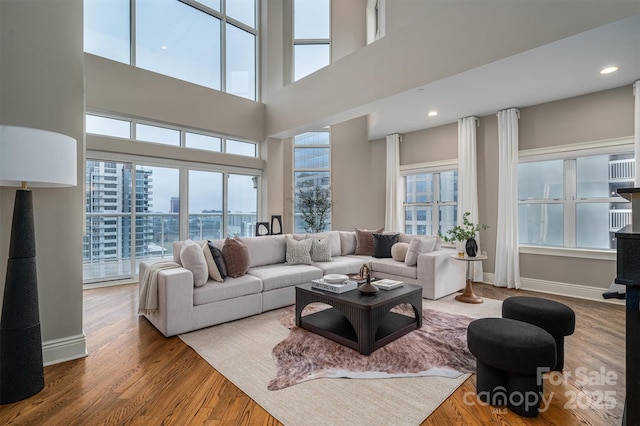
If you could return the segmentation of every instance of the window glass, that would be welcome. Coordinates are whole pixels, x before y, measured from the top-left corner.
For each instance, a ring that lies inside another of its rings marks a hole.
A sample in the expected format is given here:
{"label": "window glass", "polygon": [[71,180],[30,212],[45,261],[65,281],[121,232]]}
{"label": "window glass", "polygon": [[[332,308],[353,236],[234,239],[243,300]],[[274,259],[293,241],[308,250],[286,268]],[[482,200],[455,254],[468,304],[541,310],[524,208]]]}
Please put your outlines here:
{"label": "window glass", "polygon": [[256,28],[255,21],[255,17],[256,13],[255,6],[255,0],[226,0],[226,15],[239,21],[253,28]]}
{"label": "window glass", "polygon": [[330,36],[330,0],[294,0],[294,38],[299,39],[328,39]]}
{"label": "window glass", "polygon": [[330,44],[296,44],[294,47],[294,79],[298,80],[330,64]]}
{"label": "window glass", "polygon": [[137,123],[136,126],[136,140],[178,146],[180,146],[180,131],[161,127]]}
{"label": "window glass", "polygon": [[130,65],[130,13],[129,0],[84,0],[84,51],[93,54]]}
{"label": "window glass", "polygon": [[330,139],[330,133],[326,131],[321,131],[319,132],[308,132],[295,136],[294,141],[295,145],[329,145]]}
{"label": "window glass", "polygon": [[[581,203],[576,205],[576,243],[577,247],[599,249],[616,249],[614,233],[618,231],[616,224],[623,220],[629,223],[631,214],[631,210],[623,209],[617,210],[618,203]],[[622,218],[618,216],[627,216]]]}
{"label": "window glass", "polygon": [[92,115],[86,114],[86,132],[88,133],[130,139],[131,137],[131,122],[127,121]]}
{"label": "window glass", "polygon": [[405,209],[405,232],[410,234],[414,232],[414,235],[431,235],[433,227],[432,214],[432,210],[430,206],[407,206]]}
{"label": "window glass", "polygon": [[189,132],[185,132],[185,141],[186,147],[207,150],[212,151],[221,152],[221,138]]}
{"label": "window glass", "polygon": [[136,0],[136,66],[215,89],[220,90],[221,82],[220,20],[183,3],[175,0]]}
{"label": "window glass", "polygon": [[[299,172],[294,172],[294,207],[295,211],[294,216],[294,232],[306,232],[307,225],[304,220],[303,216],[298,206],[298,199],[297,195],[300,189],[310,189],[317,186],[324,187],[330,187],[330,171],[301,171]],[[331,213],[329,213],[325,223],[325,230],[331,230]]]}
{"label": "window glass", "polygon": [[562,204],[532,204],[520,204],[518,209],[519,221],[519,240],[521,244],[525,244],[555,246],[564,246],[564,208]]}
{"label": "window glass", "polygon": [[457,221],[457,205],[453,205],[449,206],[439,206],[440,221],[439,225],[441,233],[446,234],[449,230],[455,228]]}
{"label": "window glass", "polygon": [[621,154],[617,155],[602,155],[581,157],[577,158],[577,194],[578,198],[605,198],[617,196],[616,190],[623,187],[628,188],[633,187],[634,170],[635,164],[633,158],[633,154]]}
{"label": "window glass", "polygon": [[406,201],[410,203],[429,203],[433,202],[433,174],[431,173],[424,174],[408,175],[406,178],[406,189],[405,191]]}
{"label": "window glass", "polygon": [[294,152],[294,168],[328,168],[330,164],[330,148],[296,148]]}
{"label": "window glass", "polygon": [[226,144],[226,153],[233,154],[254,157],[258,156],[256,150],[257,146],[255,143],[245,142],[235,140],[227,139]]}
{"label": "window glass", "polygon": [[188,205],[189,217],[189,228],[188,235],[190,239],[195,240],[221,239],[223,237],[222,228],[223,196],[223,174],[218,172],[212,172],[189,170],[189,200]]}
{"label": "window glass", "polygon": [[256,100],[255,55],[255,35],[227,23],[226,42],[226,92],[252,100]]}
{"label": "window glass", "polygon": [[[201,4],[211,8],[217,11],[220,11],[220,0],[194,0]],[[229,0],[232,1],[234,0]]]}
{"label": "window glass", "polygon": [[519,164],[518,171],[518,198],[521,200],[534,199],[564,199],[563,160],[552,160],[550,161],[544,161],[524,163]]}
{"label": "window glass", "polygon": [[457,171],[450,171],[446,172],[440,172],[440,202],[457,202],[458,192],[458,186]]}
{"label": "window glass", "polygon": [[232,236],[254,236],[257,219],[257,176],[253,176],[234,174],[229,174],[228,183],[228,226],[227,235]]}

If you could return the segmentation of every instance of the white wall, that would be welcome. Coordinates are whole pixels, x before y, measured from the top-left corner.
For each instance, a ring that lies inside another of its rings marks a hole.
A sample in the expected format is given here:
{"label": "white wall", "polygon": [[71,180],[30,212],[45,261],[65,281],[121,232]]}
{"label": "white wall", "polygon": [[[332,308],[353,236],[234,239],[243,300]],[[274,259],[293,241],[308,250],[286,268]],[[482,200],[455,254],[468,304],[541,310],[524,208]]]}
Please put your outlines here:
{"label": "white wall", "polygon": [[[267,136],[287,137],[310,129],[338,123],[374,112],[374,102],[510,56],[596,27],[637,13],[637,3],[617,1],[579,2],[569,0],[549,2],[526,1],[510,2],[473,1],[469,2],[447,1],[430,2],[429,11],[423,18],[387,35],[381,39],[334,62],[329,66],[270,95],[267,110]],[[393,7],[393,0],[386,7]]]}
{"label": "white wall", "polygon": [[[84,230],[83,210],[84,196],[83,178],[84,164],[84,102],[82,2],[70,0],[60,0],[53,2],[40,2],[13,0],[3,0],[0,5],[0,123],[45,129],[71,136],[77,140],[78,164],[78,186],[74,188],[54,189],[34,189],[33,194],[40,316],[45,363],[84,356],[85,346],[82,325],[82,238]],[[3,290],[15,189],[2,188],[0,192],[0,263],[1,286]]]}

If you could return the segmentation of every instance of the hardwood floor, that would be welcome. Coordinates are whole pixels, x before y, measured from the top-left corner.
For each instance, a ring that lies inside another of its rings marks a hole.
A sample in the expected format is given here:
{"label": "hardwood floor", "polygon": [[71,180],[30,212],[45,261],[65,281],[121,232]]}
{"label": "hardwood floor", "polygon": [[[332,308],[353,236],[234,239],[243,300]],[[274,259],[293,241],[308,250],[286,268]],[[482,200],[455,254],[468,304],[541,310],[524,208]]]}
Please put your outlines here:
{"label": "hardwood floor", "polygon": [[[280,425],[278,421],[215,370],[177,337],[165,338],[143,318],[136,316],[137,303],[136,285],[88,290],[84,291],[84,325],[89,353],[87,358],[45,367],[45,389],[35,396],[14,404],[0,405],[0,424],[37,425]],[[423,425],[483,424],[492,425],[554,424],[559,425],[620,425],[625,395],[624,356],[624,306],[514,290],[499,289],[488,285],[475,284],[474,288],[479,295],[500,300],[515,295],[531,294],[557,300],[570,306],[576,313],[577,325],[575,334],[566,339],[564,376],[557,374],[545,379],[545,398],[552,400],[547,409],[534,419],[522,418],[504,409],[480,405],[475,398],[475,376],[471,377],[426,420]]]}

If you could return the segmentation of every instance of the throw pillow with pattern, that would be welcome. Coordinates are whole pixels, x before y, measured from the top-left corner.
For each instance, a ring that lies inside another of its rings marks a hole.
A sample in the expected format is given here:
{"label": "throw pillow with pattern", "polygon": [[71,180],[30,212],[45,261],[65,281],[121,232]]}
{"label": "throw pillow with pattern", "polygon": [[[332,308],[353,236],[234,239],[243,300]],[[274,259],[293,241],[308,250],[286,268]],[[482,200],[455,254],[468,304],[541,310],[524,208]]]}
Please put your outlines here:
{"label": "throw pillow with pattern", "polygon": [[305,239],[297,242],[290,234],[285,237],[286,245],[286,264],[290,265],[303,264],[311,264],[312,262],[310,252],[312,244],[312,239]]}
{"label": "throw pillow with pattern", "polygon": [[311,260],[314,262],[328,262],[332,261],[330,243],[331,241],[329,236],[325,236],[327,237],[321,238],[311,237],[312,242],[311,251]]}

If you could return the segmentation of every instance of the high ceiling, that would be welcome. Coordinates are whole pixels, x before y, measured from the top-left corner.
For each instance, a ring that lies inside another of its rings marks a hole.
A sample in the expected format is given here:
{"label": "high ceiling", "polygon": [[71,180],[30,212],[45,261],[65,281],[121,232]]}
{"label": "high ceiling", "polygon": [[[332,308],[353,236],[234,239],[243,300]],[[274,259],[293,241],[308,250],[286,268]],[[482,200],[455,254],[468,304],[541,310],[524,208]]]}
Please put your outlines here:
{"label": "high ceiling", "polygon": [[[508,107],[524,107],[632,84],[640,78],[640,14],[488,64],[376,102],[369,117],[369,139],[377,139],[392,133],[404,133],[454,122],[460,117],[489,115]],[[598,71],[610,65],[618,65],[619,71],[602,76]],[[433,110],[438,111],[438,116],[428,118],[427,113]]]}

